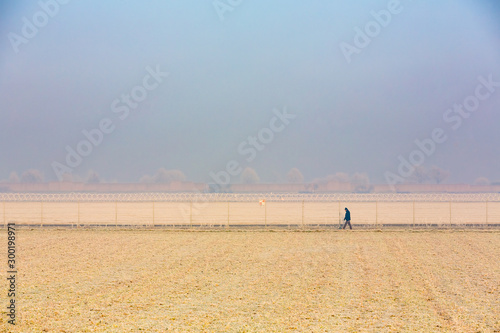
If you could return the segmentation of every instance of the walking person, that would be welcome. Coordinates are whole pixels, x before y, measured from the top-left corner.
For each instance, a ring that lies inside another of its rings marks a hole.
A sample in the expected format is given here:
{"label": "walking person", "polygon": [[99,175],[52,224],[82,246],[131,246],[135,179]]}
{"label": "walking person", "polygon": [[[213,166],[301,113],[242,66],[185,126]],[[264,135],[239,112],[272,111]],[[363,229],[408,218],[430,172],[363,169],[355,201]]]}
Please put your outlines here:
{"label": "walking person", "polygon": [[344,219],[345,223],[343,227],[344,230],[348,224],[349,226],[352,231],[352,227],[350,222],[351,218],[350,216],[350,212],[346,206],[345,211],[345,217]]}

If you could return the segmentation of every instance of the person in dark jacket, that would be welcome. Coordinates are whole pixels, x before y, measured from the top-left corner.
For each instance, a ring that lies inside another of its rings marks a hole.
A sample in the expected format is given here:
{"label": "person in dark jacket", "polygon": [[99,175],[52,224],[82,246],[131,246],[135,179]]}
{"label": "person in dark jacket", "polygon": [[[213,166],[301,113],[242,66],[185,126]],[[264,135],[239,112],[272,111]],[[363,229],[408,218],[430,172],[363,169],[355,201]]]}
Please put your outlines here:
{"label": "person in dark jacket", "polygon": [[350,215],[350,212],[346,206],[345,211],[345,216],[344,221],[345,219],[345,225],[344,223],[343,229],[345,229],[348,224],[351,230],[352,228],[350,221],[351,219]]}

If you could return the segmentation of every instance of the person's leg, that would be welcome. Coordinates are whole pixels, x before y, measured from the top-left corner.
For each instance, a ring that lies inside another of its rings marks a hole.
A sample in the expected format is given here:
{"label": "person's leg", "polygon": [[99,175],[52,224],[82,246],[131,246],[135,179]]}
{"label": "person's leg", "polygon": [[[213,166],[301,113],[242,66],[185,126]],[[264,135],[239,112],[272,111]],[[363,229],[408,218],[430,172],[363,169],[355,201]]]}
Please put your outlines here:
{"label": "person's leg", "polygon": [[349,226],[352,231],[352,226],[349,220]]}
{"label": "person's leg", "polygon": [[347,225],[348,221],[346,221],[343,226],[343,229],[345,229]]}

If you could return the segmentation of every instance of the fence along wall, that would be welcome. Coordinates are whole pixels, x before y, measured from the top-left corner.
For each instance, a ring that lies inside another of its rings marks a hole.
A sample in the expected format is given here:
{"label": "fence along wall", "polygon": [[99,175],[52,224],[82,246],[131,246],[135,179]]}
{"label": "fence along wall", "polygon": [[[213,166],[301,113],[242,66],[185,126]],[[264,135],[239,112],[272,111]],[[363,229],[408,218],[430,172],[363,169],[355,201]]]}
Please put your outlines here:
{"label": "fence along wall", "polygon": [[[117,226],[121,225],[180,226],[237,226],[248,225],[271,226],[315,226],[338,225],[344,216],[344,207],[350,208],[353,224],[369,226],[374,225],[436,225],[440,226],[457,225],[493,225],[500,224],[500,199],[498,194],[435,194],[425,195],[395,194],[391,195],[371,194],[333,194],[327,195],[315,194],[167,194],[161,193],[113,194],[80,194],[38,194],[0,194],[0,216],[5,224],[12,221],[20,225],[92,225]],[[265,205],[258,204],[261,199],[267,200]]]}

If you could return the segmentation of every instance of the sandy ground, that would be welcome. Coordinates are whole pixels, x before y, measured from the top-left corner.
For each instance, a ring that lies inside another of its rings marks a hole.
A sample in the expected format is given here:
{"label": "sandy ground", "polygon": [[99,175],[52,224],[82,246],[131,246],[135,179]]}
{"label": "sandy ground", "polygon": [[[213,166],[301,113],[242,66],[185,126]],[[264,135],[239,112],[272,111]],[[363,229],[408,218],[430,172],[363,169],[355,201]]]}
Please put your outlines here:
{"label": "sandy ground", "polygon": [[[36,230],[19,229],[17,233],[18,287],[18,313],[22,322],[16,327],[19,332],[334,332],[500,332],[500,231],[327,231],[321,232],[273,231],[211,231],[207,232],[127,230]],[[1,270],[1,305],[0,330],[5,333],[11,328],[6,322],[7,286],[5,276],[7,268],[5,263]],[[0,258],[6,258],[7,243],[6,233],[3,229],[0,233]]]}

